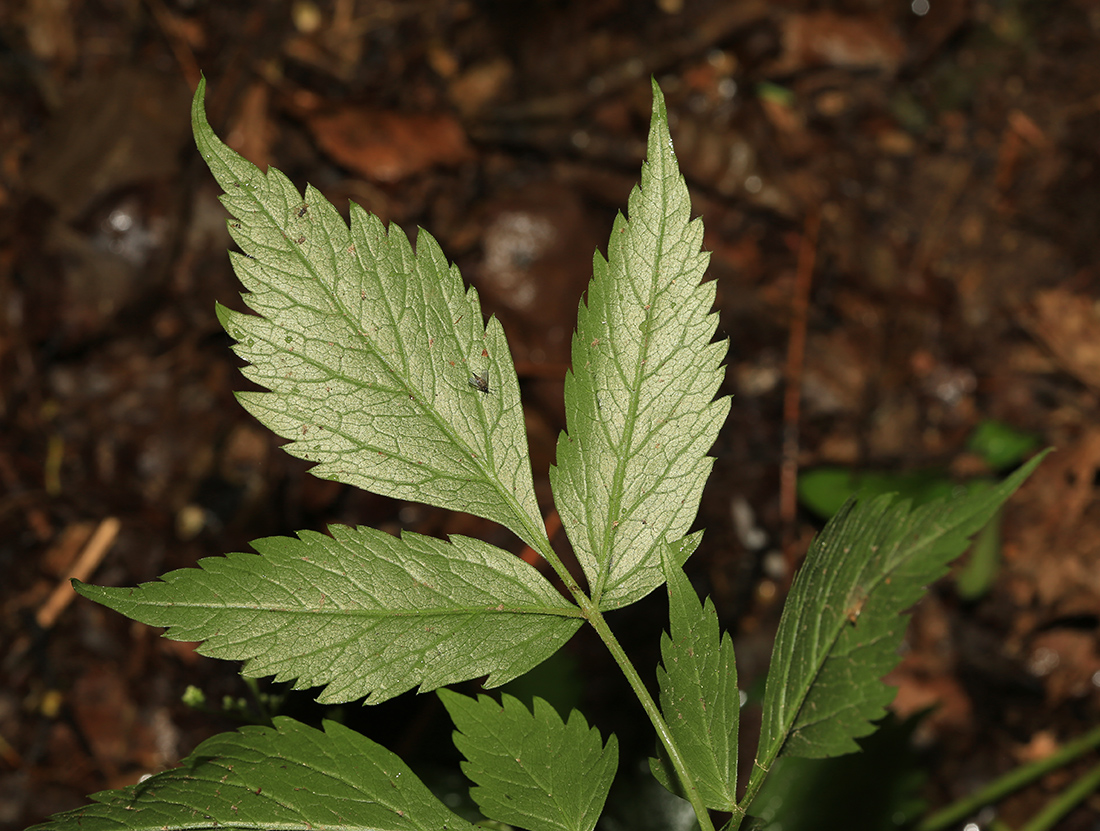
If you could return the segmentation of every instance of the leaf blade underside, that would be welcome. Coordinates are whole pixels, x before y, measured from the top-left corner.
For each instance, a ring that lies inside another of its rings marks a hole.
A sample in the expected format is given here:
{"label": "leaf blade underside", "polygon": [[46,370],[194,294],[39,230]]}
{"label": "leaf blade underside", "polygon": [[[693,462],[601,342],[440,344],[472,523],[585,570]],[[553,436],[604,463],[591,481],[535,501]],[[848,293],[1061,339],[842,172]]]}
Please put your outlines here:
{"label": "leaf blade underside", "polygon": [[572,365],[565,382],[567,429],[558,439],[557,464],[550,472],[557,507],[589,584],[589,593],[602,611],[630,604],[659,586],[664,579],[661,558],[666,545],[677,545],[694,519],[713,460],[707,455],[729,410],[730,398],[713,399],[722,380],[727,341],[711,343],[717,324],[714,283],[700,283],[709,258],[701,251],[702,221],[690,219],[690,198],[671,145],[663,96],[654,81],[653,117],[641,183],[629,197],[629,220],[619,214],[612,231],[606,260],[597,252],[586,300],[581,302],[572,347]]}
{"label": "leaf blade underside", "polygon": [[258,554],[238,553],[201,560],[198,568],[177,570],[136,588],[111,588],[77,584],[79,593],[145,624],[168,627],[167,638],[203,642],[197,651],[214,658],[245,661],[242,673],[252,677],[275,675],[277,680],[295,680],[296,689],[324,685],[318,700],[327,704],[367,697],[367,703],[379,703],[418,685],[421,692],[488,674],[488,686],[497,686],[527,672],[562,646],[581,625],[578,612],[534,568],[511,554],[479,540],[456,536],[449,542],[409,533],[397,538],[375,529],[333,526],[330,535],[301,531],[298,538],[272,537],[253,542]]}
{"label": "leaf blade underside", "polygon": [[326,721],[322,732],[285,717],[276,717],[273,728],[250,726],[206,740],[179,767],[158,774],[138,784],[92,795],[92,805],[55,815],[33,831],[109,831],[171,828],[177,831],[206,831],[216,828],[265,828],[283,831],[365,831],[473,831],[474,826],[447,809],[394,753],[336,722]]}
{"label": "leaf blade underside", "polygon": [[462,770],[475,784],[470,794],[486,817],[533,831],[592,831],[601,813],[617,767],[617,740],[613,734],[604,746],[597,728],[589,728],[583,716],[574,709],[565,723],[551,705],[536,696],[533,713],[515,697],[504,695],[500,704],[485,694],[475,699],[442,689],[439,696],[455,724],[454,742],[466,758]]}
{"label": "leaf blade underside", "polygon": [[316,464],[311,473],[395,498],[421,502],[485,517],[506,526],[537,550],[545,534],[534,492],[517,378],[502,328],[494,317],[484,326],[476,290],[465,290],[457,268],[448,264],[434,238],[421,230],[415,252],[403,232],[352,204],[350,228],[318,190],[308,186],[304,198],[282,173],[271,167],[266,174],[224,145],[211,130],[202,107],[206,81],[200,81],[191,110],[197,147],[224,191],[221,201],[233,217],[229,231],[243,253],[230,254],[234,270],[248,291],[242,297],[255,314],[244,314],[219,306],[219,319],[236,342],[233,350],[248,363],[242,374],[268,390],[238,393],[242,405],[275,433],[292,441],[283,449]]}

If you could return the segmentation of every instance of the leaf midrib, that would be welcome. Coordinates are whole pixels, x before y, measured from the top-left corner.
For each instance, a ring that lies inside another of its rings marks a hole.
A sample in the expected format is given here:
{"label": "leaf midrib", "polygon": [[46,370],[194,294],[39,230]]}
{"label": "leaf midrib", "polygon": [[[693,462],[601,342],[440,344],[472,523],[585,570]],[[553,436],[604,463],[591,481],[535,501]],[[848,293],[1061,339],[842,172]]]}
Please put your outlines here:
{"label": "leaf midrib", "polygon": [[[636,427],[644,367],[650,351],[651,326],[654,316],[654,297],[661,258],[665,249],[666,212],[662,209],[658,225],[656,250],[653,257],[653,266],[650,273],[644,322],[645,332],[638,360],[634,368],[633,382],[630,386],[630,403],[625,420],[622,442],[616,456],[616,463],[609,509],[604,529],[602,547],[605,565],[601,570],[599,584],[593,589],[592,600],[598,607],[606,590],[613,565],[611,558],[614,548],[613,536],[618,524],[615,520],[620,514],[625,491],[624,484],[628,467],[634,455],[629,452],[633,444],[634,432]],[[660,191],[659,205],[665,206],[665,183],[666,179],[663,156],[658,155],[661,162],[660,176],[653,176],[660,184],[653,189]],[[647,160],[652,170],[655,160]],[[626,262],[621,266],[626,272]]]}
{"label": "leaf midrib", "polygon": [[151,600],[127,600],[123,601],[138,606],[154,606],[164,608],[202,610],[223,613],[247,611],[274,615],[293,616],[369,618],[381,619],[442,617],[466,615],[538,615],[579,619],[584,617],[580,609],[572,605],[548,606],[533,604],[453,606],[423,609],[396,610],[388,609],[315,609],[300,607],[282,607],[236,603],[219,604],[198,602],[175,601],[168,603]]}

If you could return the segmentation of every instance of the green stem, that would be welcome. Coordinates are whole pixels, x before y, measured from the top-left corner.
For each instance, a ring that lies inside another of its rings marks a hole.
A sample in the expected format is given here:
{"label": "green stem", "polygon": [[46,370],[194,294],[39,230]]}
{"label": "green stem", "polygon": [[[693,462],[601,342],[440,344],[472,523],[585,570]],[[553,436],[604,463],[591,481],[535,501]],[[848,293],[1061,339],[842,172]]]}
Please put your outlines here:
{"label": "green stem", "polygon": [[685,793],[695,812],[701,831],[715,831],[709,812],[692,780],[682,755],[657,705],[631,662],[597,607],[586,596],[581,606],[586,618],[600,636],[629,683],[654,727],[680,780]]}
{"label": "green stem", "polygon": [[[758,759],[754,762],[753,770],[748,783],[741,799],[737,804],[742,817],[746,815],[767,776],[770,766],[774,762],[774,758],[770,760],[767,768],[761,765]],[[739,827],[740,820],[730,828],[735,829]]]}
{"label": "green stem", "polygon": [[995,802],[1043,775],[1066,764],[1100,745],[1100,727],[1097,727],[1077,739],[1066,744],[1057,752],[1046,758],[1015,769],[1000,777],[972,795],[947,806],[924,820],[917,826],[917,831],[939,831],[971,815],[984,806]]}
{"label": "green stem", "polygon": [[539,534],[535,533],[535,529],[531,529],[531,535],[539,544],[538,553],[551,567],[573,597],[578,606],[583,610],[585,602],[588,602],[588,597],[581,589],[553,549],[544,527]]}
{"label": "green stem", "polygon": [[634,666],[614,635],[598,607],[577,584],[552,548],[544,532],[538,539],[540,546],[540,554],[550,565],[574,598],[584,617],[598,633],[630,685],[654,727],[680,780],[681,784],[696,815],[701,831],[715,831],[707,808],[698,792],[688,771],[687,765],[659,709]]}
{"label": "green stem", "polygon": [[250,692],[253,700],[257,708],[262,723],[269,726],[273,724],[273,718],[269,708],[264,700],[263,696],[259,688],[258,681],[254,678],[242,676],[244,681]]}
{"label": "green stem", "polygon": [[1100,785],[1100,765],[1099,763],[1053,799],[1019,831],[1047,831],[1055,825],[1059,820],[1097,789]]}

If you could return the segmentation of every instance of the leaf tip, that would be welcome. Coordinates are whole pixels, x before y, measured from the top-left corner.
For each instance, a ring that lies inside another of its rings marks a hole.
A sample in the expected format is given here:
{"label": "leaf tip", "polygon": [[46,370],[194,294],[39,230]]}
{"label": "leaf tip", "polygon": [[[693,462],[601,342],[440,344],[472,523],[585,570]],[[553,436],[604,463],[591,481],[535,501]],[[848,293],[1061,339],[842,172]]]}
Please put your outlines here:
{"label": "leaf tip", "polygon": [[664,99],[663,92],[655,76],[651,76],[651,85],[653,96],[655,111],[659,106],[663,111],[664,107]]}
{"label": "leaf tip", "polygon": [[[663,92],[655,77],[651,77],[652,93],[653,93],[651,133],[660,134],[666,141],[669,150],[674,152],[669,134],[667,110],[667,106]],[[652,147],[648,155],[652,162]]]}
{"label": "leaf tip", "polygon": [[205,112],[205,107],[204,103],[206,87],[206,80],[204,75],[200,77],[193,96],[191,112],[192,127],[197,139],[200,132],[200,127],[209,128]]}
{"label": "leaf tip", "polygon": [[234,333],[230,329],[230,325],[234,317],[239,313],[232,309],[216,301],[215,306],[215,311],[218,322],[228,334],[236,340],[238,339]]}

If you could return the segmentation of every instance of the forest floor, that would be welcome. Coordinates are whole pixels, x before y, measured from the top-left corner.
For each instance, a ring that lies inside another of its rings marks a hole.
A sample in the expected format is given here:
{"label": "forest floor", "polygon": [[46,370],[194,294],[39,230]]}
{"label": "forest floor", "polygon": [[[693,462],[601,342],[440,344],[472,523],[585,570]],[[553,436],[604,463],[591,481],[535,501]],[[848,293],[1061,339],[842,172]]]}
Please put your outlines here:
{"label": "forest floor", "polygon": [[[19,828],[174,763],[204,738],[256,712],[258,699],[235,671],[89,602],[54,595],[91,541],[103,551],[91,581],[130,586],[265,536],[338,523],[484,536],[518,550],[518,542],[485,522],[316,480],[233,400],[244,386],[213,303],[243,308],[225,250],[231,247],[215,185],[189,138],[189,99],[201,72],[208,78],[207,110],[215,130],[248,159],[320,190],[344,212],[349,199],[411,233],[428,228],[509,333],[523,390],[537,490],[551,512],[547,471],[564,418],[562,389],[577,306],[616,213],[639,176],[655,76],[667,96],[674,143],[705,233],[729,355],[724,392],[735,395],[697,525],[708,532],[687,569],[735,635],[742,687],[761,678],[790,575],[822,520],[795,501],[795,474],[831,466],[960,482],[1004,472],[973,443],[976,429],[1009,430],[1057,450],[1007,506],[998,567],[973,594],[948,577],[918,606],[894,682],[900,719],[926,711],[911,739],[925,760],[918,795],[934,807],[965,794],[1016,764],[1045,756],[1100,721],[1100,58],[1100,6],[1093,0],[942,0],[932,3],[593,0],[529,3],[464,0],[253,4],[27,1],[0,7],[0,604],[0,828]],[[557,678],[595,725],[619,732],[625,756],[652,752],[599,644],[578,636]],[[342,708],[345,717],[391,748],[445,769],[450,725],[434,696],[407,696],[378,708]],[[612,619],[643,667],[656,663],[662,599]],[[998,806],[998,817],[1016,827],[1081,771],[1056,772]],[[1097,797],[1058,827],[1095,828]],[[187,684],[202,688],[213,713],[180,702]],[[282,707],[312,720],[321,713],[293,695]]]}

